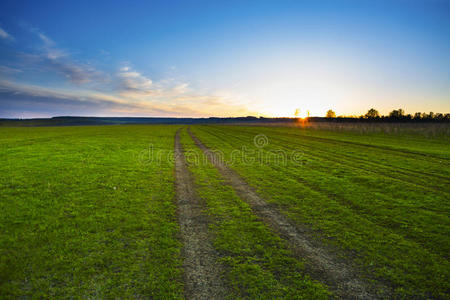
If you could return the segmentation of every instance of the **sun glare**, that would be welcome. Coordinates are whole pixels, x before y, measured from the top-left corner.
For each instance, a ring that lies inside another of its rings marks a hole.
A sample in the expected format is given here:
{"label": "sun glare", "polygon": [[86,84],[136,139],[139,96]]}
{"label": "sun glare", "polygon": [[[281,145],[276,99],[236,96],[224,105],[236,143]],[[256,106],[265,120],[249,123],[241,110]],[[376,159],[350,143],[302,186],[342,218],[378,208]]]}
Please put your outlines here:
{"label": "sun glare", "polygon": [[301,118],[299,119],[304,119],[310,116],[310,111],[308,110],[295,109],[294,114],[293,113],[292,117]]}

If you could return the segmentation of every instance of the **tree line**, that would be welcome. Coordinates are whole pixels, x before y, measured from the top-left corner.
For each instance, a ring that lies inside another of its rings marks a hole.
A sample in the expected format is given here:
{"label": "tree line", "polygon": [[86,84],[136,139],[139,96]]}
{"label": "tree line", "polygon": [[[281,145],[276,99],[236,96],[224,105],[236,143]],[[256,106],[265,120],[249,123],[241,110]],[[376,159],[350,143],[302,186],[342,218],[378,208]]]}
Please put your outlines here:
{"label": "tree line", "polygon": [[[350,117],[351,118],[367,119],[372,120],[376,120],[380,119],[385,120],[405,120],[403,121],[413,120],[420,121],[418,120],[431,121],[450,121],[450,113],[442,114],[444,113],[437,113],[431,112],[427,113],[423,112],[417,112],[414,114],[406,114],[404,110],[400,108],[401,109],[396,109],[391,111],[388,115],[381,115],[376,109],[372,108],[365,114],[360,116]],[[335,118],[344,118],[341,116],[336,117],[335,111],[329,109],[326,114],[326,118],[332,119]]]}

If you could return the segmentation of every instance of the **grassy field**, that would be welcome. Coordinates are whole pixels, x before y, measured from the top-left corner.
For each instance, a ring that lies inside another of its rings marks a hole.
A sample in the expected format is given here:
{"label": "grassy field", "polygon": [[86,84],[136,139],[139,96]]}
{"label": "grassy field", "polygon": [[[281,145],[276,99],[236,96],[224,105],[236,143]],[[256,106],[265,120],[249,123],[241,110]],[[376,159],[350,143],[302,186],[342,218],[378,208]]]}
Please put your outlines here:
{"label": "grassy field", "polygon": [[[183,270],[183,246],[177,210],[174,153],[175,133],[180,130],[181,142],[194,182],[183,182],[194,190],[200,200],[208,232],[220,266],[227,295],[232,298],[297,298],[324,299],[333,294],[333,289],[308,270],[308,260],[293,252],[292,246],[245,201],[206,157],[187,131],[187,126],[124,125],[111,126],[0,128],[0,273],[0,295],[6,298],[177,298],[185,297],[186,275]],[[361,277],[383,293],[399,298],[449,298],[450,266],[447,258],[450,251],[450,138],[445,135],[426,136],[409,133],[286,127],[206,126],[190,126],[190,131],[207,146],[221,154],[228,165],[277,212],[299,228],[309,228],[301,232],[310,240],[327,248],[337,257],[361,272]]]}
{"label": "grassy field", "polygon": [[226,279],[233,297],[254,299],[261,298],[273,299],[277,298],[296,299],[310,298],[315,299],[325,299],[329,294],[324,286],[312,280],[304,273],[302,262],[295,259],[283,240],[270,231],[252,212],[248,204],[238,197],[231,187],[224,182],[219,173],[207,160],[203,153],[196,147],[191,138],[184,131],[182,139],[185,149],[191,157],[190,168],[194,175],[198,193],[205,203],[206,212],[210,219],[211,224],[210,229],[214,239],[214,245],[220,254],[221,260],[225,266]]}
{"label": "grassy field", "polygon": [[[364,269],[368,278],[390,282],[398,296],[409,297],[413,296],[447,298],[450,266],[448,262],[450,226],[449,218],[450,172],[450,139],[431,139],[398,135],[365,134],[330,132],[319,130],[303,130],[296,128],[239,127],[235,126],[196,126],[191,129],[208,147],[222,151],[227,162],[252,186],[271,203],[296,223],[306,225],[314,229],[315,237],[342,250],[342,255],[349,257]],[[287,156],[285,163],[275,159],[273,153],[280,153],[280,149]],[[254,137],[264,134],[263,147],[256,147]],[[293,153],[301,154],[290,158]]]}
{"label": "grassy field", "polygon": [[158,164],[147,162],[145,150],[152,144],[156,151],[168,152],[173,150],[173,138],[176,128],[169,126],[99,126],[93,127],[5,128],[0,128],[0,212],[0,295],[10,298],[23,297],[50,298],[132,298],[136,297],[179,298],[182,294],[180,244],[176,236],[178,231],[173,184],[173,161],[163,159]]}

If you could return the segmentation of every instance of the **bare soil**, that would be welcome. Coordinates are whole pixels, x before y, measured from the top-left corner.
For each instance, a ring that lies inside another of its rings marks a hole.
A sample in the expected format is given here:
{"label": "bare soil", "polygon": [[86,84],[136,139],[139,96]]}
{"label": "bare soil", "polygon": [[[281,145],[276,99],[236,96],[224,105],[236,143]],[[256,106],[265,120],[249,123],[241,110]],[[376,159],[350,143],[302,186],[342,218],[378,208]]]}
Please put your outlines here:
{"label": "bare soil", "polygon": [[178,217],[180,226],[181,238],[184,246],[182,252],[183,258],[185,289],[185,295],[186,299],[224,299],[226,296],[226,289],[222,277],[222,265],[217,261],[218,256],[212,245],[208,232],[208,222],[207,217],[203,212],[204,208],[200,200],[195,193],[194,182],[192,175],[188,168],[182,146],[180,140],[179,129],[175,137],[175,167],[176,193],[178,209]]}

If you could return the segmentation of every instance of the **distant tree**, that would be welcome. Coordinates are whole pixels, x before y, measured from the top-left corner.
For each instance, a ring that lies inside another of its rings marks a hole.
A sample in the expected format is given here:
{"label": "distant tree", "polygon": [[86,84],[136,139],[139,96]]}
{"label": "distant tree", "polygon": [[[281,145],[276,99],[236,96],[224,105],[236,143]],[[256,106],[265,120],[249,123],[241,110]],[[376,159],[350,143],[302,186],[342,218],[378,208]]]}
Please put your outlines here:
{"label": "distant tree", "polygon": [[422,114],[419,112],[417,112],[415,113],[413,118],[416,120],[418,120],[422,119]]}
{"label": "distant tree", "polygon": [[428,115],[429,120],[430,119],[434,119],[435,115],[434,112],[430,112]]}
{"label": "distant tree", "polygon": [[326,114],[326,118],[336,118],[336,115],[334,111],[330,109],[331,110],[328,110]]}
{"label": "distant tree", "polygon": [[441,120],[440,121],[444,119],[444,115],[441,113],[436,113],[435,117],[433,117],[437,120]]}
{"label": "distant tree", "polygon": [[380,117],[380,115],[378,111],[373,108],[371,108],[365,115],[364,117],[367,118],[372,119]]}
{"label": "distant tree", "polygon": [[300,114],[300,109],[296,109],[294,115],[296,117],[298,117]]}
{"label": "distant tree", "polygon": [[389,113],[389,117],[392,118],[400,119],[400,118],[404,117],[404,110],[402,109],[397,109],[399,110],[394,110]]}

